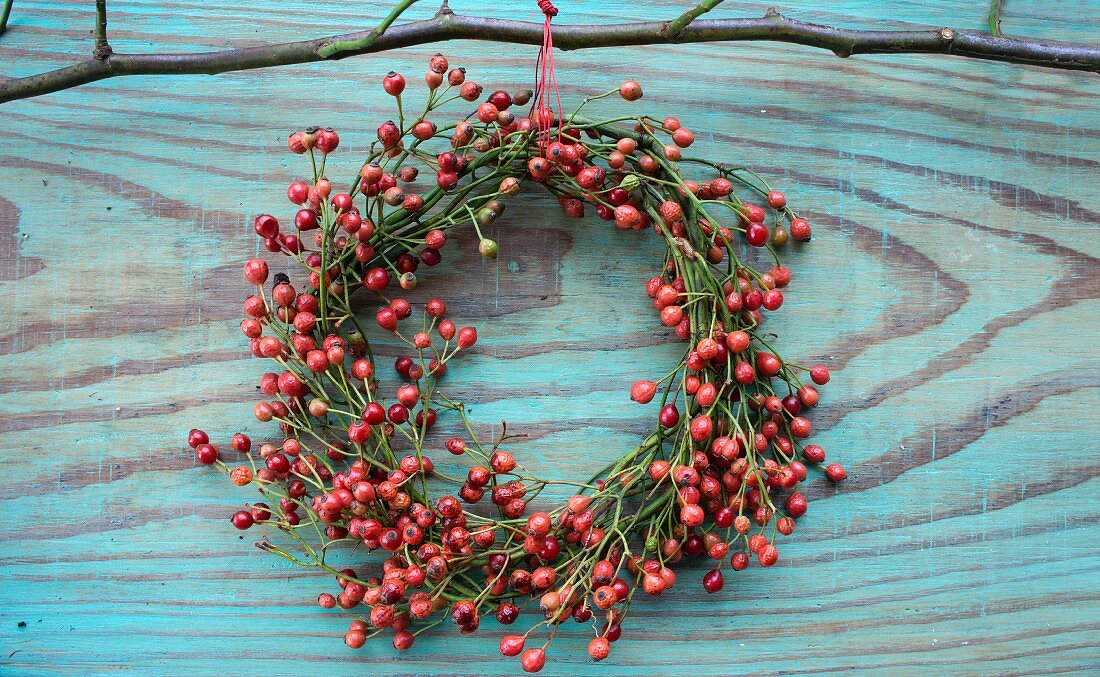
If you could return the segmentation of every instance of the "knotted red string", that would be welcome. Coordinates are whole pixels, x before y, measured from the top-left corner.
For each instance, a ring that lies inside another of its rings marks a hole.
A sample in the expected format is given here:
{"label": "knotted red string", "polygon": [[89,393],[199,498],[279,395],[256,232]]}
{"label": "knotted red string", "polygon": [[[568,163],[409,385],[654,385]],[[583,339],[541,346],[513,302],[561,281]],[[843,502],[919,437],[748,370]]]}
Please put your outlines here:
{"label": "knotted red string", "polygon": [[[561,121],[561,99],[554,67],[551,19],[559,13],[550,0],[537,0],[538,6],[545,16],[543,42],[536,64],[536,87],[530,116],[539,134],[539,145],[544,155],[550,140],[550,133],[555,121]],[[559,124],[558,135],[560,141],[561,130]],[[556,104],[556,110],[552,107]]]}

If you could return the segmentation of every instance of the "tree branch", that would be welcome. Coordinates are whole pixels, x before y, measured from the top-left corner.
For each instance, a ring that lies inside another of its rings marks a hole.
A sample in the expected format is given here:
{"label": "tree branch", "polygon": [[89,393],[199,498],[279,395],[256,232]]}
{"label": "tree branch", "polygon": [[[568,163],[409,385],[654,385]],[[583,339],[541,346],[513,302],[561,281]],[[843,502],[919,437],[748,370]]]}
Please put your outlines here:
{"label": "tree branch", "polygon": [[13,4],[13,0],[5,0],[5,3],[2,12],[0,12],[0,36],[5,32]]}
{"label": "tree branch", "polygon": [[[1062,69],[1100,72],[1100,47],[993,36],[984,32],[941,29],[882,31],[862,31],[836,28],[792,20],[770,11],[762,18],[694,20],[674,39],[662,33],[667,22],[648,22],[608,25],[555,25],[554,46],[566,50],[620,46],[758,40],[790,43],[826,49],[841,57],[859,54],[930,53]],[[22,78],[0,80],[0,103],[49,93],[108,78],[127,75],[178,74],[211,74],[321,61],[331,45],[364,40],[374,31],[370,31],[320,39],[195,54],[114,54],[103,60],[93,59],[56,70]],[[334,52],[331,60],[424,44],[461,39],[535,45],[542,44],[542,23],[459,16],[443,11],[431,19],[394,26],[360,48]]]}
{"label": "tree branch", "polygon": [[988,17],[989,33],[995,37],[1001,37],[1000,22],[1000,17],[1003,5],[1003,0],[991,0]]}
{"label": "tree branch", "polygon": [[106,59],[111,55],[113,51],[107,40],[106,30],[107,26],[106,7],[106,0],[96,0],[96,22],[94,30],[94,37],[95,43],[93,51],[93,59],[100,60]]}

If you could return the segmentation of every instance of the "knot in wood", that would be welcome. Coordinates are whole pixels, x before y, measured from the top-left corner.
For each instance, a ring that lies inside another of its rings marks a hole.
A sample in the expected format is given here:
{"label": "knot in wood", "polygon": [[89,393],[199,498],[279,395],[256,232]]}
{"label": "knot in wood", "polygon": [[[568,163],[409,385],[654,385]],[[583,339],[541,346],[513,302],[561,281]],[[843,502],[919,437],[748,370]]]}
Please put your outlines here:
{"label": "knot in wood", "polygon": [[690,260],[695,260],[699,258],[699,254],[687,239],[682,237],[676,237],[674,240],[678,246],[682,254]]}

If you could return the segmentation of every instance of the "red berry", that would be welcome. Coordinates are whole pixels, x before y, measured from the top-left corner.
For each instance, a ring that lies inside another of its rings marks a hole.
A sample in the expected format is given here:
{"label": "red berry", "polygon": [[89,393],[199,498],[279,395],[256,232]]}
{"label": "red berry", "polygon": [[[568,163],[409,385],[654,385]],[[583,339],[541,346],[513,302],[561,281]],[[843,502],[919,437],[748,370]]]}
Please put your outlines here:
{"label": "red berry", "polygon": [[525,636],[521,635],[506,635],[500,639],[499,649],[501,654],[505,656],[515,656],[520,654],[523,650],[525,642]]}
{"label": "red berry", "polygon": [[309,350],[306,356],[306,364],[310,371],[317,373],[328,370],[329,364],[328,357],[326,352],[321,350]]}
{"label": "red berry", "polygon": [[825,451],[822,447],[814,444],[806,446],[803,450],[803,454],[806,460],[813,463],[820,463],[824,461],[826,456]]}
{"label": "red berry", "polygon": [[748,557],[746,553],[742,552],[736,552],[731,558],[730,562],[732,570],[739,571],[744,570],[748,565]]}
{"label": "red berry", "polygon": [[379,425],[385,421],[385,409],[380,403],[372,402],[366,405],[363,411],[362,416],[363,421],[369,425]]}
{"label": "red berry", "polygon": [[406,85],[405,78],[400,74],[391,70],[383,79],[383,87],[386,92],[392,96],[396,97],[401,95]]}
{"label": "red berry", "polygon": [[786,512],[792,517],[799,517],[805,514],[807,507],[807,501],[805,496],[799,492],[795,492],[790,495],[786,502]]}
{"label": "red berry", "polygon": [[693,440],[700,442],[707,440],[710,436],[713,430],[713,423],[711,418],[706,415],[699,415],[692,420],[690,426],[690,433]]}
{"label": "red berry", "polygon": [[838,463],[832,463],[827,466],[825,470],[829,479],[834,482],[842,482],[847,476],[846,471],[842,465]]}
{"label": "red berry", "polygon": [[191,429],[188,434],[188,445],[194,449],[201,445],[209,443],[209,437],[206,432],[198,429]]}
{"label": "red berry", "polygon": [[759,553],[764,547],[768,545],[767,538],[761,534],[756,534],[751,537],[750,538],[748,543],[750,552]]}
{"label": "red berry", "polygon": [[243,453],[249,451],[251,447],[251,441],[249,437],[242,433],[236,433],[231,439],[231,445],[234,450]]}
{"label": "red berry", "polygon": [[802,402],[798,396],[794,395],[789,395],[783,398],[782,403],[784,409],[793,415],[799,414],[802,408]]}
{"label": "red berry", "polygon": [[399,651],[405,651],[411,648],[415,640],[415,635],[407,630],[401,630],[396,632],[392,641],[394,648]]}
{"label": "red berry", "polygon": [[499,112],[496,106],[488,102],[486,102],[479,105],[476,111],[476,115],[481,122],[488,123],[495,121]]}
{"label": "red berry", "polygon": [[610,652],[610,644],[607,638],[601,637],[596,637],[589,642],[587,650],[589,655],[593,660],[598,661],[606,659]]}
{"label": "red berry", "polygon": [[800,218],[796,218],[791,221],[790,228],[791,237],[798,241],[805,241],[811,239],[811,231],[810,224],[804,219]]}
{"label": "red berry", "polygon": [[399,425],[408,421],[409,417],[409,410],[405,405],[398,403],[394,403],[387,411],[387,417],[392,422]]}
{"label": "red berry", "polygon": [[287,456],[282,453],[277,453],[266,458],[266,467],[277,474],[283,474],[290,471],[291,465]]}
{"label": "red berry", "polygon": [[756,370],[765,377],[769,377],[774,376],[780,372],[782,368],[782,362],[775,355],[765,352],[758,352],[756,360]]}
{"label": "red berry", "polygon": [[212,445],[205,443],[198,445],[195,449],[197,459],[199,463],[206,465],[213,465],[218,459],[219,454],[217,448]]}
{"label": "red berry", "polygon": [[803,417],[794,417],[789,424],[791,433],[794,437],[803,438],[808,437],[811,431],[812,426],[809,420]]}
{"label": "red berry", "polygon": [[394,121],[390,120],[381,124],[377,130],[377,137],[385,148],[392,148],[396,146],[401,136],[401,132]]}
{"label": "red berry", "polygon": [[419,389],[415,385],[405,384],[398,388],[397,393],[397,400],[408,407],[413,407],[419,401],[420,395]]}
{"label": "red berry", "polygon": [[681,523],[690,528],[698,527],[702,525],[705,515],[703,508],[695,504],[688,504],[681,507],[680,519]]}
{"label": "red berry", "polygon": [[258,286],[262,286],[266,281],[268,277],[268,266],[266,262],[260,259],[250,259],[244,266],[243,272],[246,280],[252,284]]}
{"label": "red berry", "polygon": [[307,394],[309,390],[308,386],[293,372],[287,371],[279,375],[278,380],[279,391],[283,394],[292,397],[301,397]]}
{"label": "red berry", "polygon": [[316,213],[310,209],[303,208],[296,213],[294,221],[297,229],[301,231],[306,231],[318,228],[319,224]]}
{"label": "red berry", "polygon": [[658,419],[661,426],[665,428],[670,428],[674,426],[678,423],[680,418],[678,410],[674,404],[667,404],[660,410]]}
{"label": "red berry", "polygon": [[758,205],[748,203],[741,206],[742,220],[746,223],[762,223],[766,217],[766,213],[764,209]]}
{"label": "red berry", "polygon": [[655,382],[647,380],[641,380],[634,383],[631,387],[630,392],[630,396],[633,401],[643,404],[649,403],[655,395],[658,386]]}
{"label": "red berry", "polygon": [[496,90],[488,97],[488,101],[494,105],[500,110],[505,110],[511,106],[512,102],[512,97],[506,92],[502,90]]}
{"label": "red berry", "polygon": [[827,367],[823,365],[817,365],[812,367],[810,371],[811,380],[818,385],[823,385],[829,382],[830,378],[830,373]]}
{"label": "red berry", "polygon": [[237,529],[244,530],[248,529],[253,525],[255,520],[253,515],[250,511],[244,510],[240,510],[233,514],[231,520],[233,524]]}
{"label": "red berry", "polygon": [[783,193],[777,190],[773,190],[768,193],[767,198],[769,205],[776,209],[782,209],[786,204],[786,199]]}
{"label": "red berry", "polygon": [[279,225],[278,221],[274,216],[267,214],[259,214],[254,221],[254,228],[257,235],[265,239],[276,237],[279,233]]}
{"label": "red berry", "polygon": [[385,290],[390,281],[389,273],[384,269],[380,267],[374,267],[369,270],[364,280],[364,286],[375,292],[381,292]]}
{"label": "red berry", "polygon": [[302,154],[314,146],[315,142],[314,136],[308,133],[299,131],[289,135],[287,143],[289,149],[296,154]]}
{"label": "red berry", "polygon": [[774,565],[778,559],[778,552],[774,545],[768,544],[759,550],[757,554],[759,562],[766,567]]}
{"label": "red berry", "polygon": [[640,84],[633,80],[627,80],[620,85],[619,92],[622,98],[627,101],[635,101],[641,98],[643,94]]}
{"label": "red berry", "polygon": [[338,133],[331,129],[324,129],[316,131],[316,146],[324,155],[332,152],[338,147],[339,139]]}
{"label": "red berry", "polygon": [[761,223],[750,223],[746,228],[745,233],[746,241],[751,245],[757,247],[764,246],[767,242],[769,235],[768,229]]}
{"label": "red berry", "polygon": [[482,86],[473,82],[467,81],[462,83],[460,90],[460,96],[463,100],[472,102],[477,100],[480,97],[483,90]]}
{"label": "red berry", "polygon": [[[472,347],[477,342],[477,331],[472,327],[464,327],[457,332],[457,343],[458,347],[463,349]],[[442,330],[442,324],[440,328]]]}
{"label": "red berry", "polygon": [[694,134],[687,128],[680,127],[672,133],[672,139],[675,145],[680,148],[685,148],[691,145],[694,140]]}
{"label": "red berry", "polygon": [[726,344],[729,351],[734,353],[738,353],[742,352],[748,348],[751,341],[749,334],[743,331],[735,331],[726,335]]}
{"label": "red berry", "polygon": [[671,305],[661,309],[661,323],[667,327],[674,327],[680,324],[683,319],[683,312],[681,307],[676,305]]}
{"label": "red berry", "polygon": [[714,404],[717,399],[718,391],[715,385],[710,383],[705,383],[700,386],[695,395],[696,402],[703,407],[709,407]]}
{"label": "red berry", "polygon": [[308,187],[303,181],[294,181],[288,185],[287,192],[287,196],[289,201],[294,204],[299,205],[303,204],[308,199]]}
{"label": "red berry", "polygon": [[379,326],[387,331],[394,332],[397,330],[398,318],[393,309],[387,307],[378,311],[376,315],[376,321]]}
{"label": "red berry", "polygon": [[628,204],[624,204],[615,208],[614,213],[614,219],[617,227],[623,229],[637,229],[643,224],[644,220],[643,214],[639,210],[633,206]]}
{"label": "red berry", "polygon": [[528,649],[524,651],[521,657],[521,663],[522,669],[526,672],[539,672],[545,666],[545,651],[540,648],[535,649]]}
{"label": "red berry", "polygon": [[762,306],[771,312],[779,309],[783,302],[783,294],[777,289],[770,289],[763,295]]}
{"label": "red berry", "polygon": [[356,629],[357,630],[349,630],[345,635],[345,643],[349,648],[356,649],[360,648],[365,644],[366,638],[365,631]]}
{"label": "red berry", "polygon": [[724,585],[724,577],[718,568],[707,573],[703,579],[703,586],[707,593],[713,594],[720,591]]}

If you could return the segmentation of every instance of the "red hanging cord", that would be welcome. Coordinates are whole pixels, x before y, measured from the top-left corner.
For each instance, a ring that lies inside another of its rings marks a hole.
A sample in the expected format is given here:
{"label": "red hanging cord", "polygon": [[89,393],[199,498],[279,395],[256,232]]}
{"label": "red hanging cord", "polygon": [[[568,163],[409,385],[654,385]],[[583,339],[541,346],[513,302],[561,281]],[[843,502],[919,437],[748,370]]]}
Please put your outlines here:
{"label": "red hanging cord", "polygon": [[554,68],[552,31],[551,20],[559,12],[550,0],[538,0],[538,6],[545,16],[543,43],[536,64],[536,88],[530,115],[539,133],[539,145],[544,154],[549,143],[551,129],[556,121],[559,125],[558,136],[560,141],[561,100]]}

